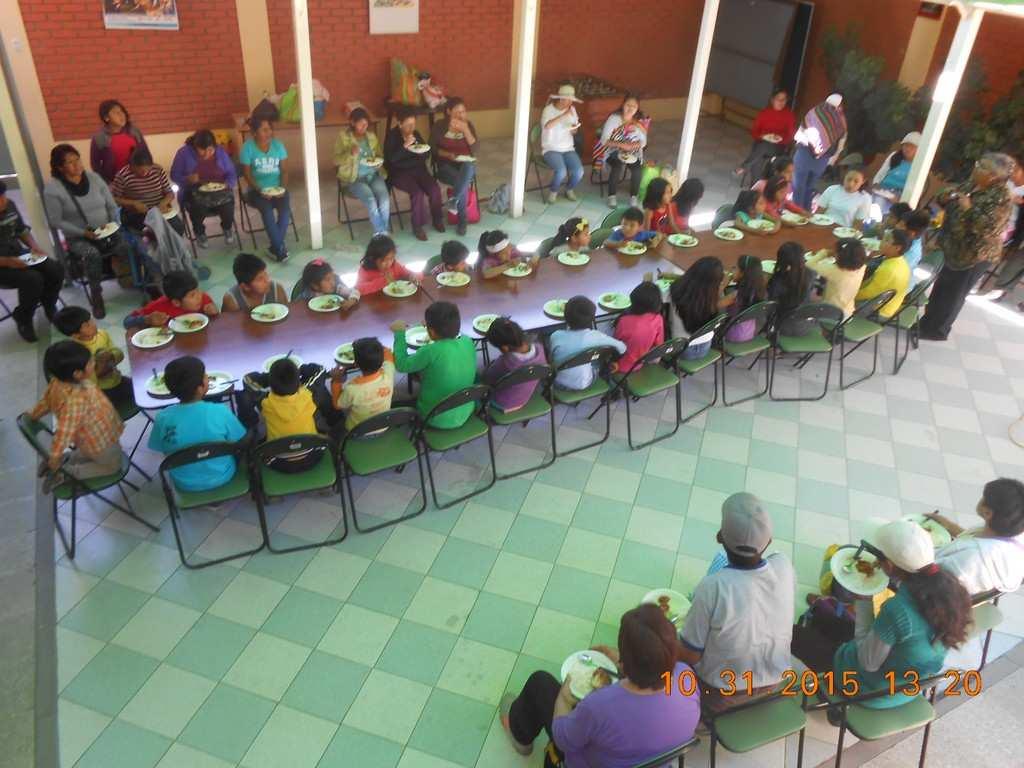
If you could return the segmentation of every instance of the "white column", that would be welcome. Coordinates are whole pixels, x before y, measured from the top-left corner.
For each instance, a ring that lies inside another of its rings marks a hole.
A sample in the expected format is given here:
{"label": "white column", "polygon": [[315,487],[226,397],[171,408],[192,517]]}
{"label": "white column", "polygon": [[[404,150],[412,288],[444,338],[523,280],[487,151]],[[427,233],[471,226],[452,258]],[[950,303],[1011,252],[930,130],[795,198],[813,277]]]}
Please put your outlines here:
{"label": "white column", "polygon": [[514,102],[514,132],[512,176],[510,189],[511,195],[511,216],[520,217],[523,213],[527,168],[530,148],[529,143],[533,70],[536,45],[538,12],[540,0],[522,0],[521,10],[517,31],[519,44]]}
{"label": "white column", "polygon": [[700,30],[694,60],[677,162],[677,171],[680,182],[687,177],[692,159],[694,144],[714,34],[719,4],[719,0],[705,0]]}
{"label": "white column", "polygon": [[294,28],[299,94],[301,109],[301,131],[306,188],[309,213],[311,248],[317,250],[323,248],[323,234],[316,133],[313,102],[311,50],[310,42],[307,0],[292,0],[293,24]]}
{"label": "white column", "polygon": [[961,17],[945,63],[936,84],[929,113],[922,133],[922,137],[904,188],[901,200],[915,207],[924,190],[937,149],[970,56],[977,33],[984,15],[984,11],[970,6],[966,11],[961,11]]}
{"label": "white column", "polygon": [[23,201],[21,211],[33,231],[34,237],[41,247],[52,254],[53,248],[41,195],[42,190],[37,186],[37,178],[32,165],[33,161],[24,142],[22,132],[15,110],[15,105],[4,73],[0,70],[0,137],[5,138],[17,178],[17,187]]}

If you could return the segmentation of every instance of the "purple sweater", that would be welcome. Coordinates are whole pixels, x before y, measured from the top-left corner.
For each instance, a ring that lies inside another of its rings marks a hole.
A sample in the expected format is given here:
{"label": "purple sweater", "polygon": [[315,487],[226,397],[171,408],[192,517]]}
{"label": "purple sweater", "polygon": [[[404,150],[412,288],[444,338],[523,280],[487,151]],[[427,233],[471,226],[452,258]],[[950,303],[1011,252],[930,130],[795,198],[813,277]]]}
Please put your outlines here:
{"label": "purple sweater", "polygon": [[[194,173],[200,161],[195,150],[190,144],[186,143],[176,152],[170,171],[170,179],[179,186],[178,195],[179,204],[183,202],[183,198],[190,185],[186,178]],[[237,187],[237,172],[231,158],[221,146],[216,146],[214,157],[218,165],[225,175],[225,183],[232,188]]]}
{"label": "purple sweater", "polygon": [[[505,353],[492,362],[484,372],[482,378],[484,383],[493,386],[504,376],[522,367],[530,365],[543,365],[547,363],[546,357],[542,344],[533,341],[531,352],[524,354],[511,352]],[[506,387],[494,395],[492,403],[504,411],[512,411],[524,406],[532,397],[537,385],[536,380]]]}

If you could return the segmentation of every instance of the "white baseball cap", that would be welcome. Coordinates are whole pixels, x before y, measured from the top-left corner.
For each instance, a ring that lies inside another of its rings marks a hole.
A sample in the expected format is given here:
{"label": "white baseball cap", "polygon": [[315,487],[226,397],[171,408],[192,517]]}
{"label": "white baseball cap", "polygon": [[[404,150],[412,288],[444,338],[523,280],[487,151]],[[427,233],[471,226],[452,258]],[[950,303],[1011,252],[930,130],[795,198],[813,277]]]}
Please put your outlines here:
{"label": "white baseball cap", "polygon": [[839,107],[842,103],[843,99],[842,95],[837,93],[833,93],[826,98],[826,102],[835,107]]}
{"label": "white baseball cap", "polygon": [[771,519],[758,498],[750,493],[740,492],[731,495],[723,502],[720,535],[723,545],[729,550],[741,556],[760,555],[772,540],[772,524]]}
{"label": "white baseball cap", "polygon": [[886,558],[903,571],[910,573],[917,572],[932,564],[935,559],[934,546],[930,535],[923,527],[909,520],[899,520],[887,524],[878,529],[869,539],[870,543],[882,552]]}
{"label": "white baseball cap", "polygon": [[900,144],[912,144],[916,146],[920,144],[922,137],[921,132],[913,131],[906,134],[903,138]]}

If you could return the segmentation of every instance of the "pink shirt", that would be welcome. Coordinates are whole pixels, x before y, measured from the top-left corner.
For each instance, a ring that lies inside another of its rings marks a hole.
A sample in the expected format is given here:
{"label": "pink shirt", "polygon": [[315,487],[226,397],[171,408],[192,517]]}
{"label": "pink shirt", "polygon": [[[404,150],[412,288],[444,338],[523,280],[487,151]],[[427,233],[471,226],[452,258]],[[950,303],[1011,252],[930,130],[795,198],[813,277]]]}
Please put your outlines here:
{"label": "pink shirt", "polygon": [[361,265],[358,271],[356,288],[362,296],[380,292],[390,282],[396,280],[409,280],[412,273],[396,260],[388,271],[370,270]]}
{"label": "pink shirt", "polygon": [[627,373],[639,359],[654,347],[664,342],[664,324],[662,316],[657,313],[649,313],[641,315],[621,315],[617,323],[614,336],[626,344],[626,351],[618,361],[618,371],[623,374]]}

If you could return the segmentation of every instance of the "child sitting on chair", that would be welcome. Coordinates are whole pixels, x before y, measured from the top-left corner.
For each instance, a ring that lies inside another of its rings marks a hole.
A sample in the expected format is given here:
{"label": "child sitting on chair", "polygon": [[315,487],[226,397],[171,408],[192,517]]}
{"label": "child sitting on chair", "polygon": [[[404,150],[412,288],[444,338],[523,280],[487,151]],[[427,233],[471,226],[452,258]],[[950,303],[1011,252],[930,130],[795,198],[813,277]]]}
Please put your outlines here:
{"label": "child sitting on chair", "polygon": [[409,281],[420,284],[422,276],[412,272],[396,259],[397,248],[393,240],[387,235],[378,234],[373,236],[368,244],[358,270],[356,287],[362,296],[380,292],[389,284],[401,280]]}
{"label": "child sitting on chair", "polygon": [[117,367],[124,358],[124,352],[113,343],[108,332],[99,328],[89,311],[82,307],[68,305],[57,312],[53,319],[53,324],[60,332],[87,348],[92,355],[95,369],[95,382],[104,394],[109,398],[116,408],[134,402],[131,379],[122,375]]}
{"label": "child sitting on chair", "polygon": [[215,317],[219,312],[211,297],[199,289],[198,282],[191,273],[184,271],[172,271],[165,275],[162,282],[164,295],[135,310],[125,317],[123,324],[126,329],[139,328],[147,326],[158,327],[166,324],[169,319],[186,314],[201,312],[209,317]]}
{"label": "child sitting on chair", "polygon": [[368,337],[355,340],[352,345],[354,362],[361,374],[346,382],[345,377],[347,369],[339,367],[331,371],[331,383],[332,403],[335,410],[345,412],[344,431],[350,431],[365,420],[391,409],[395,374],[395,359],[391,349],[385,348],[377,338]]}
{"label": "child sitting on chair", "polygon": [[478,242],[478,250],[477,269],[486,280],[499,277],[508,269],[518,264],[528,264],[535,268],[540,258],[536,253],[531,256],[520,252],[512,245],[507,234],[499,230],[492,230],[483,232]]}
{"label": "child sitting on chair", "polygon": [[[298,368],[291,358],[282,358],[275,361],[269,369],[269,380],[270,392],[258,405],[265,424],[267,441],[295,435],[317,434],[316,414],[317,408],[310,390],[302,385]],[[266,464],[273,470],[288,473],[301,472],[315,465],[320,459],[322,449],[313,449],[275,456]]]}
{"label": "child sitting on chair", "polygon": [[470,267],[467,262],[469,252],[465,245],[458,241],[450,240],[442,244],[439,263],[432,268],[430,274],[435,277],[444,272],[459,272],[464,273],[469,271]]}
{"label": "child sitting on chair", "polygon": [[590,251],[591,233],[588,220],[580,217],[572,217],[560,226],[552,241],[547,256],[555,256],[564,252],[571,252],[584,253]]}
{"label": "child sitting on chair", "polygon": [[330,264],[325,259],[317,258],[309,262],[304,268],[298,284],[293,291],[294,300],[308,301],[317,296],[330,295],[341,296],[344,300],[340,309],[350,309],[359,301],[360,295],[358,290],[348,287]]}
{"label": "child sitting on chair", "polygon": [[264,261],[256,255],[242,252],[235,257],[232,269],[237,284],[227,291],[222,300],[221,311],[249,311],[255,307],[270,303],[288,303],[287,293],[280,282],[271,280]]}
{"label": "child sitting on chair", "polygon": [[604,242],[604,247],[614,250],[620,250],[626,243],[633,242],[645,244],[653,248],[658,246],[665,236],[657,231],[643,229],[644,214],[642,210],[634,207],[624,212],[620,225],[615,228]]}
{"label": "child sitting on chair", "polygon": [[[601,347],[613,347],[620,356],[626,352],[626,343],[595,329],[596,304],[585,296],[575,296],[567,301],[564,310],[564,318],[567,326],[566,330],[557,330],[549,336],[549,345],[552,363],[556,366],[585,350]],[[594,366],[584,365],[565,369],[556,374],[555,385],[561,388],[578,391],[587,389],[593,383],[595,375]]]}
{"label": "child sitting on chair", "polygon": [[[482,381],[492,387],[508,374],[523,367],[533,365],[546,365],[546,357],[543,346],[539,343],[527,337],[522,328],[515,322],[503,317],[495,318],[486,335],[487,342],[501,351],[502,355],[492,362],[482,375]],[[494,392],[490,402],[495,408],[506,413],[520,409],[528,403],[533,395],[539,382],[535,380],[506,387]]]}

